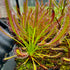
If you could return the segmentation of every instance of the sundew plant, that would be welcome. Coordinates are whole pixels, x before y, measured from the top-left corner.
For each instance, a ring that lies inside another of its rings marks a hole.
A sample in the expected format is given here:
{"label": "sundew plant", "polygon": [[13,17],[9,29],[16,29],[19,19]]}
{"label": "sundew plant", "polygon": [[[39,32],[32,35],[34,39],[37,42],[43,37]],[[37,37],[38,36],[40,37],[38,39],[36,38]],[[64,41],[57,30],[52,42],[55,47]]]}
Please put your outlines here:
{"label": "sundew plant", "polygon": [[[65,61],[66,61],[70,62],[70,57],[68,58],[67,56],[67,58],[63,56],[62,58],[62,54],[63,52],[61,51],[65,51],[64,47],[59,47],[59,45],[65,43],[63,42],[66,38],[66,41],[69,45],[70,48],[70,39],[66,37],[68,36],[66,35],[69,35],[70,37],[70,31],[69,33],[70,27],[70,7],[69,3],[70,3],[68,0],[59,0],[59,3],[58,3],[54,0],[49,0],[49,6],[47,6],[47,2],[44,6],[43,1],[44,0],[41,0],[41,6],[38,1],[39,0],[36,0],[35,7],[35,9],[29,8],[28,7],[28,0],[25,0],[23,6],[23,11],[25,11],[21,14],[20,14],[17,12],[16,14],[13,10],[13,14],[12,15],[12,11],[9,6],[9,1],[7,0],[5,0],[5,3],[7,11],[9,22],[9,27],[10,31],[11,31],[16,35],[12,36],[11,36],[8,34],[0,27],[0,32],[1,30],[4,34],[13,39],[16,41],[16,48],[14,52],[15,52],[15,54],[16,58],[21,60],[22,58],[22,63],[19,64],[22,64],[18,67],[16,67],[20,70],[21,67],[26,64],[27,64],[28,60],[29,62],[30,60],[33,65],[34,70],[37,70],[38,67],[35,65],[38,65],[44,69],[47,70],[49,70],[47,69],[51,67],[46,64],[45,66],[45,62],[43,65],[43,62],[39,61],[42,59],[44,61],[46,60],[47,63],[48,59],[52,59],[51,58],[56,60],[57,58],[61,57],[62,59],[60,60]],[[9,57],[9,59],[13,57],[15,57],[13,56],[11,57]],[[19,10],[17,7],[16,8]],[[56,11],[57,8],[57,13]],[[23,68],[21,69],[22,70],[23,70]],[[54,63],[53,61],[52,63]],[[26,61],[23,61],[24,60]]]}

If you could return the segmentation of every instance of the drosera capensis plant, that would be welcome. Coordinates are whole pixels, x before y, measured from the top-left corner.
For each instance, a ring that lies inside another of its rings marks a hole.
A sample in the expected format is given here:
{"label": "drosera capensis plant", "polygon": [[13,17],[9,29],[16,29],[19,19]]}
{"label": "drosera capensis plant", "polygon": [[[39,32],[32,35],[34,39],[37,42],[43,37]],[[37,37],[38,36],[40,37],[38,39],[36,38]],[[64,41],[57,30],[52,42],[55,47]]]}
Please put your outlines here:
{"label": "drosera capensis plant", "polygon": [[[5,0],[5,3],[7,11],[9,22],[9,28],[15,35],[16,36],[11,36],[8,34],[0,27],[0,31],[4,32],[3,33],[16,41],[16,49],[14,50],[15,54],[16,55],[3,59],[5,60],[12,59],[10,58],[16,57],[17,59],[21,59],[26,60],[17,68],[20,70],[19,68],[26,64],[27,64],[28,61],[32,61],[32,62],[34,69],[34,70],[38,70],[37,69],[36,63],[37,64],[41,67],[46,70],[48,70],[49,67],[46,66],[39,62],[39,60],[36,60],[40,58],[41,59],[47,58],[49,59],[53,58],[51,59],[56,59],[60,57],[61,57],[62,53],[63,52],[59,52],[64,50],[64,48],[54,47],[62,43],[62,41],[65,37],[66,35],[69,31],[70,23],[69,24],[70,20],[70,12],[69,14],[70,9],[70,5],[67,5],[67,12],[65,9],[63,13],[62,11],[63,14],[60,13],[61,16],[58,19],[57,17],[57,21],[55,17],[56,17],[55,11],[51,4],[49,6],[51,6],[46,9],[47,5],[47,4],[44,5],[42,0],[41,2],[41,6],[38,1],[39,0],[36,0],[36,2],[35,9],[30,8],[29,10],[28,7],[28,0],[25,1],[23,5],[23,11],[24,11],[20,16],[18,12],[17,13],[13,12],[15,14],[12,14],[12,11],[9,6],[9,1],[7,0]],[[48,1],[51,3],[53,3],[54,7],[55,5],[55,3],[54,5],[53,0],[52,1],[52,2],[50,1],[52,0]],[[58,26],[59,28],[59,23],[61,23],[61,27],[59,29]],[[69,45],[69,42],[70,40],[68,39],[66,39]],[[57,6],[56,4],[56,8],[58,8],[60,7],[58,3],[58,7]],[[52,51],[56,51],[52,53],[53,52],[49,52]],[[66,58],[62,58],[65,60],[66,60]],[[64,5],[64,4],[65,3],[61,4]],[[48,51],[49,49],[50,51]],[[63,20],[65,21],[62,21]]]}

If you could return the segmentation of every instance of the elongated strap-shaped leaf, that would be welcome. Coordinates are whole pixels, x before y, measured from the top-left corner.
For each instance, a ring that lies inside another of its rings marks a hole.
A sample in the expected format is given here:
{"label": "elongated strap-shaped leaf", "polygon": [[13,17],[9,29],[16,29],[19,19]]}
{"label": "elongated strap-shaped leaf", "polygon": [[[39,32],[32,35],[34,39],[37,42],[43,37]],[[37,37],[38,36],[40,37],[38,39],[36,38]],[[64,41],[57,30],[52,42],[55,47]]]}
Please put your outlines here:
{"label": "elongated strap-shaped leaf", "polygon": [[51,50],[56,51],[63,51],[65,49],[63,48],[51,48]]}
{"label": "elongated strap-shaped leaf", "polygon": [[63,57],[63,60],[67,62],[70,62],[70,58]]}
{"label": "elongated strap-shaped leaf", "polygon": [[30,40],[31,36],[30,31],[31,33],[31,31],[29,23],[28,24],[28,35],[29,39],[28,37],[29,41],[29,48],[31,45],[31,40],[30,42],[31,38]]}
{"label": "elongated strap-shaped leaf", "polygon": [[14,56],[7,57],[3,59],[5,61],[11,59],[15,57],[17,57],[17,55],[12,55]]}
{"label": "elongated strap-shaped leaf", "polygon": [[11,18],[13,22],[13,26],[15,34],[20,36],[19,31],[13,18],[13,15],[11,15],[12,17]]}
{"label": "elongated strap-shaped leaf", "polygon": [[55,48],[49,47],[51,48],[40,48],[37,50],[47,50],[58,51],[64,51],[64,48]]}
{"label": "elongated strap-shaped leaf", "polygon": [[48,68],[41,64],[35,59],[33,58],[34,61],[43,68],[43,69],[48,70]]}
{"label": "elongated strap-shaped leaf", "polygon": [[26,23],[25,27],[26,25],[26,30],[27,32],[29,20],[32,12],[32,9],[30,9],[27,15]]}
{"label": "elongated strap-shaped leaf", "polygon": [[35,12],[36,10],[35,15],[35,26],[37,26],[38,18],[39,6],[38,0],[36,3],[36,7]]}
{"label": "elongated strap-shaped leaf", "polygon": [[28,45],[27,41],[26,41],[21,37],[18,35],[17,36],[21,39],[19,40],[23,40],[21,41],[26,45],[24,46],[28,47]]}
{"label": "elongated strap-shaped leaf", "polygon": [[59,7],[56,3],[56,1],[52,0],[52,2],[57,9],[59,9]]}
{"label": "elongated strap-shaped leaf", "polygon": [[27,15],[28,7],[28,0],[26,0],[23,5],[23,10],[25,14],[25,17]]}
{"label": "elongated strap-shaped leaf", "polygon": [[50,31],[50,33],[40,42],[44,41],[51,36],[54,32],[55,28]]}
{"label": "elongated strap-shaped leaf", "polygon": [[35,27],[33,32],[32,39],[32,43],[34,43],[35,34],[36,30],[36,29]]}
{"label": "elongated strap-shaped leaf", "polygon": [[44,11],[41,15],[40,19],[39,17],[37,24],[38,23],[39,26],[40,24],[40,22],[44,16],[46,12]]}
{"label": "elongated strap-shaped leaf", "polygon": [[16,68],[19,69],[20,68],[28,62],[29,58],[28,58],[24,61],[25,62],[18,66],[20,67]]}
{"label": "elongated strap-shaped leaf", "polygon": [[52,7],[52,0],[49,0],[49,7]]}
{"label": "elongated strap-shaped leaf", "polygon": [[4,29],[0,27],[0,31],[2,31],[5,35],[14,40],[22,46],[24,47],[24,45],[16,39],[10,35],[11,34],[6,33]]}
{"label": "elongated strap-shaped leaf", "polygon": [[61,56],[62,54],[63,53],[59,53],[55,55],[53,55],[49,56],[51,55],[41,54],[36,54],[43,57],[52,58],[57,58]]}
{"label": "elongated strap-shaped leaf", "polygon": [[25,15],[24,20],[24,25],[26,29],[27,26],[26,22],[28,11],[28,0],[25,0],[23,6],[23,10]]}
{"label": "elongated strap-shaped leaf", "polygon": [[36,64],[35,63],[33,59],[34,58],[32,58],[34,69],[35,70],[37,70]]}
{"label": "elongated strap-shaped leaf", "polygon": [[25,62],[22,64],[26,64],[28,62],[29,58],[27,58]]}
{"label": "elongated strap-shaped leaf", "polygon": [[24,18],[25,20],[25,15],[23,13],[22,22],[22,27],[25,28],[24,22],[25,22]]}

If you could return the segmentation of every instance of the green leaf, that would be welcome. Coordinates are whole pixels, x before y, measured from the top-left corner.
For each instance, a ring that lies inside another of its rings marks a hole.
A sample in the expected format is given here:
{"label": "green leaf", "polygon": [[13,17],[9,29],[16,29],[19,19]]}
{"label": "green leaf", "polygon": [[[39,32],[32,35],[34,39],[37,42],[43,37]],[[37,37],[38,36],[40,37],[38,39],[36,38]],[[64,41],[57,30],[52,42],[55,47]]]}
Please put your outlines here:
{"label": "green leaf", "polygon": [[41,37],[44,33],[45,31],[51,24],[48,24],[41,32],[39,36],[36,38],[34,45],[36,45],[36,44]]}
{"label": "green leaf", "polygon": [[37,70],[37,68],[33,58],[32,58],[34,69],[35,70]]}
{"label": "green leaf", "polygon": [[9,34],[5,32],[3,28],[0,27],[0,31],[2,31],[5,35],[14,40],[22,46],[24,47],[24,45],[19,41],[13,37]]}
{"label": "green leaf", "polygon": [[34,42],[34,40],[36,29],[35,27],[34,30],[32,37],[32,45]]}
{"label": "green leaf", "polygon": [[55,55],[50,56],[52,55],[42,54],[36,54],[43,57],[52,58],[57,58],[61,56],[62,54],[63,53],[59,53]]}
{"label": "green leaf", "polygon": [[46,40],[48,38],[54,33],[55,29],[54,27],[50,32],[42,41]]}
{"label": "green leaf", "polygon": [[36,6],[35,13],[35,27],[37,25],[38,15],[38,6],[39,8],[38,2],[36,2]]}

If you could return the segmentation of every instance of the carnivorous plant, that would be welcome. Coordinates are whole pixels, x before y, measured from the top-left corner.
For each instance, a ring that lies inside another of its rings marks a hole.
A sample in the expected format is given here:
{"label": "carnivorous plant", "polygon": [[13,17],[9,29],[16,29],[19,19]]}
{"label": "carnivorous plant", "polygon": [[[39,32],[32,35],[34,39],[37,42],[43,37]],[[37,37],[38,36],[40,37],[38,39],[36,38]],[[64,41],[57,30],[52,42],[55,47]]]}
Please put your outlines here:
{"label": "carnivorous plant", "polygon": [[[48,70],[49,66],[48,67],[40,63],[39,62],[37,59],[45,59],[45,58],[49,59],[53,58],[51,59],[56,59],[62,56],[62,52],[60,52],[64,50],[64,48],[58,47],[55,46],[59,46],[57,45],[61,44],[65,37],[68,32],[69,34],[70,20],[70,7],[69,3],[68,5],[65,5],[67,1],[64,3],[62,3],[63,9],[62,8],[62,13],[61,13],[58,11],[60,15],[61,16],[57,17],[56,14],[54,7],[52,6],[54,5],[58,10],[60,7],[59,3],[58,5],[54,4],[56,3],[56,1],[54,2],[53,0],[49,0],[50,4],[48,8],[46,8],[47,6],[47,4],[44,5],[43,2],[43,0],[41,2],[41,6],[38,1],[39,0],[36,0],[35,7],[35,9],[30,8],[29,10],[28,7],[28,0],[25,1],[23,5],[23,13],[20,15],[19,13],[15,13],[13,10],[14,15],[13,13],[12,15],[12,11],[9,6],[9,1],[7,0],[5,0],[5,3],[7,11],[9,22],[9,29],[16,35],[12,36],[11,36],[8,34],[0,27],[0,31],[4,32],[3,33],[16,41],[16,49],[14,50],[15,54],[15,55],[8,58],[3,59],[5,60],[10,59],[10,58],[15,57],[19,59],[23,59],[21,60],[27,59],[21,64],[22,65],[16,68],[20,69],[18,68],[26,64],[29,60],[33,62],[32,63],[34,68],[34,70],[37,70],[36,64],[37,64],[41,67],[46,70]],[[68,38],[67,41],[70,47],[70,41]],[[65,56],[64,58],[61,59],[66,60]],[[66,8],[64,7],[66,6]],[[68,58],[67,60],[69,60]]]}

